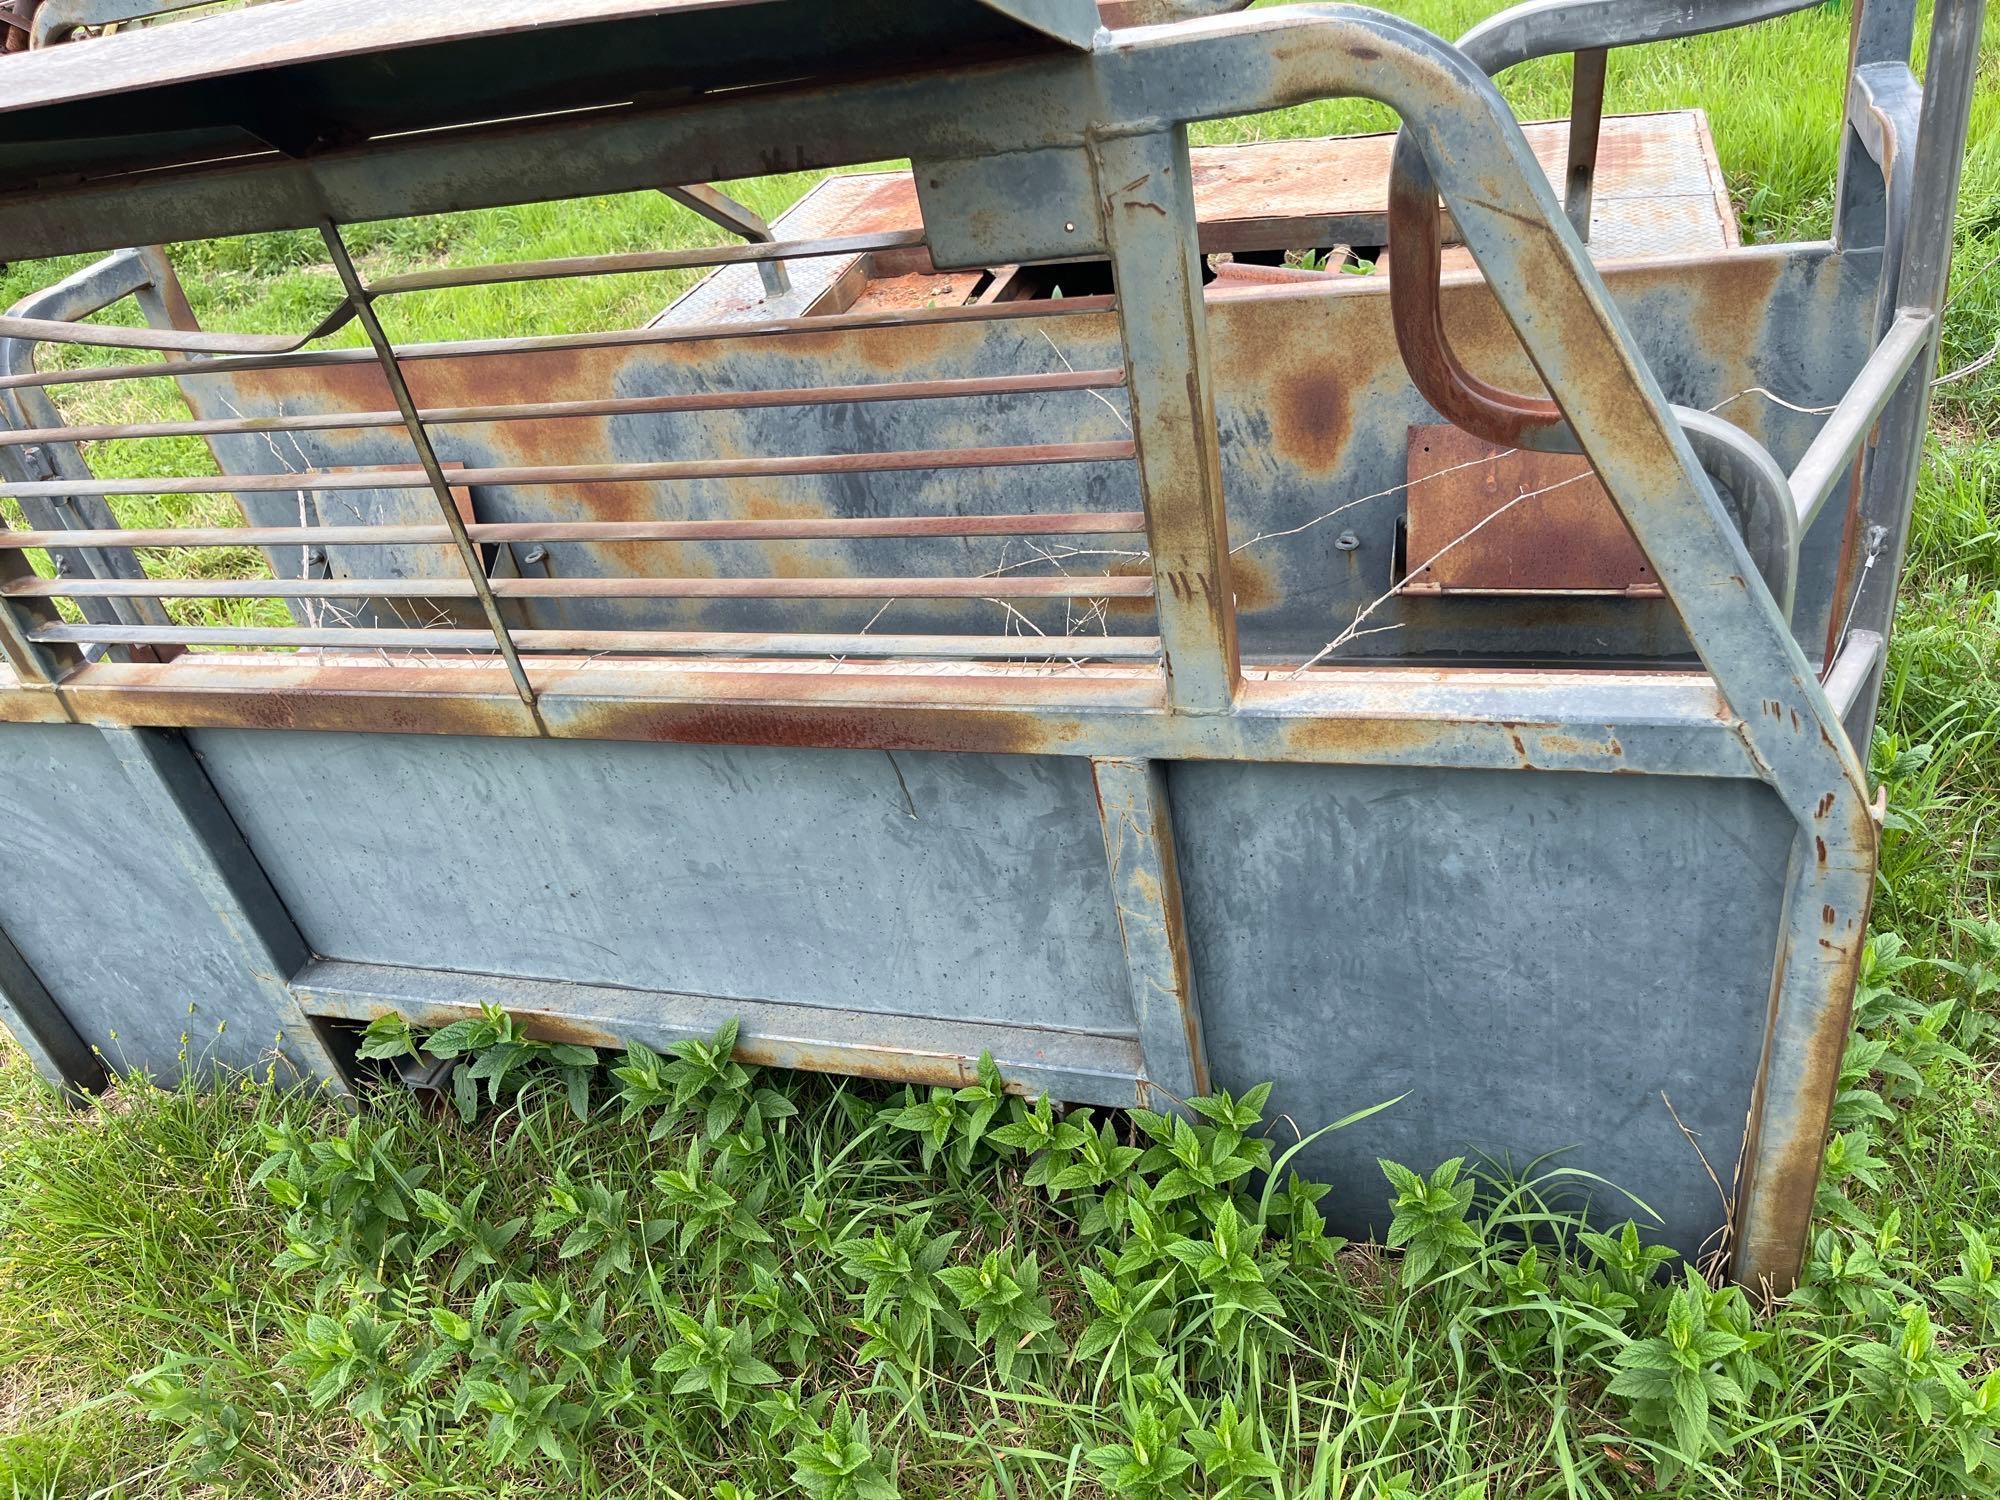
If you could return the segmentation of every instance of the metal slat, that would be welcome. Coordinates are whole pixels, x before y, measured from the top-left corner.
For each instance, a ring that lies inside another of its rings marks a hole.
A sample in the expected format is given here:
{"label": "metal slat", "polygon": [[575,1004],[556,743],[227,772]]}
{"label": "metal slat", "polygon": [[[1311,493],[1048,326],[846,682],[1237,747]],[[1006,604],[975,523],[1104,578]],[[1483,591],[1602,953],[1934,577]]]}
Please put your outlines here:
{"label": "metal slat", "polygon": [[[1144,533],[1144,513],[1120,511],[995,515],[767,519],[685,521],[469,523],[466,530],[473,541],[485,543],[561,543],[832,540],[1045,535],[1113,536]],[[387,524],[375,526],[155,528],[42,531],[0,531],[0,550],[58,547],[232,547],[449,544],[454,538],[443,525]]]}
{"label": "metal slat", "polygon": [[[695,324],[627,330],[482,339],[404,346],[396,354],[404,362],[494,354],[648,347],[754,338],[763,341],[799,333],[815,337],[830,333],[905,326],[915,322],[951,322],[1073,317],[1112,310],[1112,297],[1082,296],[1054,301],[1013,302],[983,306],[806,316],[752,322]],[[99,383],[130,379],[234,374],[375,363],[372,349],[334,348],[275,355],[235,355],[47,371],[26,371],[0,377],[0,390]]]}
{"label": "metal slat", "polygon": [[[510,632],[520,649],[545,652],[716,655],[756,657],[857,657],[953,659],[1006,658],[1128,660],[1156,660],[1160,643],[1156,636],[912,635],[523,629]],[[34,633],[35,640],[81,644],[171,644],[252,648],[310,648],[364,652],[382,649],[493,651],[492,636],[482,629],[294,628],[63,625],[48,626]]]}
{"label": "metal slat", "polygon": [[113,325],[0,316],[0,336],[48,344],[239,355],[286,355],[334,332],[358,315],[357,298],[552,279],[664,271],[797,258],[830,257],[924,246],[924,231],[918,229],[797,242],[748,244],[673,251],[641,252],[437,269],[389,277],[349,296],[317,325],[302,335],[266,335]]}
{"label": "metal slat", "polygon": [[923,248],[926,233],[920,228],[785,242],[772,241],[682,250],[625,253],[435,269],[386,277],[370,284],[370,294],[379,296],[545,279],[697,269],[725,265],[862,254],[886,250]]}
{"label": "metal slat", "polygon": [[[431,426],[759,409],[777,407],[968,398],[1117,388],[1123,384],[1123,370],[1108,369],[784,389],[704,392],[659,396],[419,409],[418,419]],[[389,428],[403,425],[395,410],[123,424],[64,426],[0,431],[0,446],[147,438]]]}
{"label": "metal slat", "polygon": [[[1150,597],[1154,589],[1151,576],[1106,576],[1010,577],[852,578],[494,578],[489,585],[495,598],[1004,598],[1009,597],[1064,598]],[[280,579],[262,580],[78,579],[34,579],[0,583],[0,597],[299,598],[362,599],[395,598],[476,598],[478,590],[468,579]]]}
{"label": "metal slat", "polygon": [[[1122,441],[740,459],[722,459],[613,464],[535,466],[453,470],[450,481],[453,487],[665,482],[686,480],[785,477],[1123,461],[1134,457],[1133,443]],[[61,495],[117,495],[298,492],[429,488],[433,482],[420,468],[392,468],[383,470],[195,477],[163,476],[84,481],[62,480],[0,485],[0,490],[22,499]]]}

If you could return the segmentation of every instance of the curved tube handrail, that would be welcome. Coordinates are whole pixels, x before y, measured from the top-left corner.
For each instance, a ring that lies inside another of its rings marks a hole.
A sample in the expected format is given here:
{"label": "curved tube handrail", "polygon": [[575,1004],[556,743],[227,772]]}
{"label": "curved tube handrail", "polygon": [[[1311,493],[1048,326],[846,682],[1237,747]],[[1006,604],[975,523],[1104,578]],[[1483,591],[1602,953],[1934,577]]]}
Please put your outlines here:
{"label": "curved tube handrail", "polygon": [[1751,557],[1783,615],[1789,620],[1794,607],[1800,548],[1800,523],[1788,477],[1764,445],[1735,425],[1710,412],[1675,405],[1672,412],[1708,474],[1737,502],[1734,518]]}
{"label": "curved tube handrail", "polygon": [[[1519,393],[1487,382],[1464,367],[1444,334],[1440,293],[1441,247],[1435,179],[1418,141],[1406,125],[1396,140],[1389,194],[1391,297],[1399,346],[1416,387],[1449,422],[1492,442],[1562,452],[1563,414],[1548,396]],[[1570,51],[1588,51],[1696,35],[1754,23],[1809,8],[1819,0],[1711,0],[1693,7],[1680,0],[1529,0],[1471,29],[1457,45],[1490,76],[1530,59]]]}

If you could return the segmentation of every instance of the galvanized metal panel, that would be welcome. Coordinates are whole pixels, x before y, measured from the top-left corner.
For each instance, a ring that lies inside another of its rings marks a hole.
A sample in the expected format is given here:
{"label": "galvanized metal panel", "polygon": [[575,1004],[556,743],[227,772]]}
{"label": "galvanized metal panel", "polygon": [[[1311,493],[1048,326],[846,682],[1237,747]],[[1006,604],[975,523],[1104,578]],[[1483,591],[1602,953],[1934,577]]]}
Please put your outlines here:
{"label": "galvanized metal panel", "polygon": [[313,1076],[316,1041],[294,1026],[288,1043],[279,1042],[287,1018],[273,1002],[269,975],[247,966],[243,946],[181,862],[171,835],[150,813],[100,731],[89,727],[13,724],[0,737],[0,857],[16,876],[0,886],[0,926],[61,1006],[75,1029],[114,1072],[137,1068],[166,1081],[190,1070],[259,1068],[276,1057],[296,1055],[306,1076]]}
{"label": "galvanized metal panel", "polygon": [[[1271,1106],[1308,1129],[1404,1094],[1395,1108],[1324,1138],[1300,1157],[1299,1169],[1335,1188],[1323,1206],[1342,1233],[1382,1228],[1379,1156],[1422,1166],[1468,1151],[1527,1165],[1548,1154],[1641,1193],[1688,1252],[1723,1220],[1722,1199],[1661,1097],[1664,1093],[1725,1185],[1732,1180],[1762,1043],[1792,826],[1784,808],[1762,785],[1684,780],[1179,764],[1170,772],[1185,898],[1211,1071],[1218,1085],[1234,1089],[1277,1078]],[[1613,1192],[1595,1191],[1596,1211],[1615,1219],[1636,1211]]]}
{"label": "galvanized metal panel", "polygon": [[580,743],[522,744],[494,739],[204,731],[195,736],[211,774],[315,952],[328,958],[924,1016],[1135,1034],[1088,762],[1067,758]]}

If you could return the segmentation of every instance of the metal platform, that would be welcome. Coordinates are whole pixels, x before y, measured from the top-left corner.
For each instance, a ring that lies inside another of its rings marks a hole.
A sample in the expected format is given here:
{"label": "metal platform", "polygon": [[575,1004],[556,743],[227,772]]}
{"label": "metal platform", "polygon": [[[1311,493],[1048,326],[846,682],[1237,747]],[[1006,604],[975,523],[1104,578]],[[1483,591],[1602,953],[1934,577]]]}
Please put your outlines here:
{"label": "metal platform", "polygon": [[[1336,247],[1379,247],[1387,240],[1387,188],[1395,136],[1387,134],[1197,147],[1190,150],[1195,204],[1204,253],[1324,251]],[[1712,254],[1739,245],[1736,221],[1705,116],[1697,109],[1605,118],[1602,127],[1588,243],[1599,262],[1663,260]],[[813,258],[789,265],[790,293],[770,297],[755,266],[720,267],[664,310],[650,327],[687,326],[804,315],[966,305],[1008,298],[1007,267],[947,272],[899,258],[859,254]],[[915,182],[907,171],[837,174],[816,185],[772,225],[781,238],[800,240],[923,229]],[[1552,185],[1561,183],[1570,144],[1568,121],[1524,124],[1522,132]],[[1460,245],[1445,250],[1445,271],[1477,276],[1472,258]]]}

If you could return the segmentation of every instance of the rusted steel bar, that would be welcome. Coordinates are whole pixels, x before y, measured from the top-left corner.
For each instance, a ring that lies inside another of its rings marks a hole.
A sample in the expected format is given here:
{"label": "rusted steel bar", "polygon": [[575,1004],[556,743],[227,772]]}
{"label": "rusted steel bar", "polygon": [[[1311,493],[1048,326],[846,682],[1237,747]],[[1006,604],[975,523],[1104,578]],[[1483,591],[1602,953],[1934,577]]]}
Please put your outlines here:
{"label": "rusted steel bar", "polygon": [[[754,243],[770,243],[777,239],[767,221],[753,210],[708,183],[662,186],[662,195],[746,240]],[[791,289],[790,278],[782,261],[759,262],[758,269],[767,299],[784,297]]]}
{"label": "rusted steel bar", "polygon": [[377,296],[533,280],[688,269],[806,258],[852,255],[888,250],[920,248],[926,243],[923,229],[830,237],[818,240],[754,243],[683,250],[639,252],[436,269],[386,277],[370,285],[371,294]]}
{"label": "rusted steel bar", "polygon": [[[816,662],[721,663],[534,658],[541,723],[531,720],[499,665],[205,654],[159,664],[97,662],[80,668],[64,684],[78,717],[92,723],[532,736],[1108,756],[1163,760],[1225,759],[1764,779],[1767,769],[1747,745],[1744,726],[1705,673],[1540,673],[1467,668],[1318,670],[1299,677],[1247,677],[1229,716],[1168,713],[1164,674],[1157,666],[937,662],[927,666]],[[11,700],[35,694],[0,694],[0,715]]]}
{"label": "rusted steel bar", "polygon": [[1601,47],[1580,50],[1574,55],[1571,112],[1567,150],[1565,200],[1565,212],[1580,239],[1589,242],[1593,186],[1600,139],[1609,50]]}
{"label": "rusted steel bar", "polygon": [[473,580],[452,578],[203,580],[199,579],[22,579],[0,584],[0,598],[94,597],[287,598],[478,598],[488,589],[492,597],[645,598],[991,598],[1014,597],[1063,598],[1150,597],[1154,584],[1151,575],[1093,575],[1027,576],[1012,573],[990,577],[866,578],[697,577],[693,578],[498,578]]}
{"label": "rusted steel bar", "polygon": [[[874,473],[1123,461],[1135,457],[1134,444],[1118,441],[760,458],[454,469],[448,484],[459,486],[548,485],[810,476],[843,473]],[[372,469],[365,471],[256,474],[225,477],[147,477],[84,481],[47,481],[0,486],[0,490],[22,498],[58,494],[130,495],[417,489],[436,484],[423,469]]]}
{"label": "rusted steel bar", "polygon": [[465,587],[477,599],[520,698],[530,714],[539,722],[534,690],[510,638],[477,545],[468,536],[453,493],[453,482],[446,478],[400,368],[392,344],[373,309],[372,296],[359,277],[337,225],[330,218],[321,220],[320,233],[352,306],[374,350],[424,474],[455,545],[466,574]]}
{"label": "rusted steel bar", "polygon": [[1227,531],[1186,132],[1177,127],[1141,136],[1119,136],[1091,142],[1091,165],[1110,242],[1133,436],[1149,538],[1159,622],[1175,707],[1197,713],[1227,713],[1236,689],[1238,657]]}
{"label": "rusted steel bar", "polygon": [[[1795,951],[1813,944],[1825,952],[1813,955],[1837,980],[1824,993],[1791,986],[1788,961],[1773,1006],[1763,1077],[1745,1157],[1736,1273],[1741,1280],[1786,1288],[1797,1275],[1810,1227],[1832,1106],[1848,1034],[1867,892],[1872,889],[1873,859],[1853,874],[1859,909],[1841,912],[1842,931],[1827,932],[1811,895],[1788,906],[1787,938]],[[1882,528],[1880,565],[1863,569],[1852,609],[1853,627],[1890,639],[1896,579],[1901,575],[1939,339],[1937,316],[1944,299],[1954,241],[1955,206],[1962,172],[1984,10],[1983,0],[1941,0],[1934,7],[1916,153],[1907,247],[1900,270],[1896,307],[1932,315],[1931,329],[1886,411],[1864,491],[1861,521]],[[1885,661],[1877,660],[1848,712],[1873,721]],[[1803,836],[1793,857],[1795,866],[1809,869],[1818,850]],[[1964,66],[1938,66],[1944,59],[1967,59]],[[1866,809],[1866,786],[1856,786]]]}
{"label": "rusted steel bar", "polygon": [[[366,291],[372,297],[463,287],[552,279],[694,268],[922,247],[925,238],[921,229],[797,242],[752,244],[677,251],[644,252],[438,269],[384,278]],[[265,335],[0,317],[0,336],[53,344],[231,355],[288,355],[334,332],[359,315],[356,292],[303,335]]]}
{"label": "rusted steel bar", "polygon": [[[795,318],[475,340],[402,347],[396,352],[402,362],[504,353],[657,346],[723,340],[781,338],[790,334],[823,335],[920,323],[986,319],[1062,318],[1110,310],[1111,298],[1097,296],[973,306],[819,315]],[[335,348],[271,355],[227,355],[202,359],[167,359],[155,362],[28,372],[0,376],[0,390],[84,384],[155,377],[182,378],[375,363],[372,349]]]}
{"label": "rusted steel bar", "polygon": [[[1398,135],[1389,190],[1391,294],[1398,345],[1415,384],[1441,416],[1467,432],[1507,445],[1562,450],[1567,443],[1563,413],[1547,395],[1506,389],[1471,373],[1456,356],[1443,326],[1439,284],[1441,265],[1437,176],[1416,131],[1407,122]],[[1814,0],[1715,0],[1704,6],[1662,6],[1629,0],[1547,0],[1515,6],[1479,24],[1459,39],[1458,46],[1477,67],[1492,75],[1533,58],[1569,51],[1577,55],[1576,89],[1594,88],[1601,103],[1602,69],[1586,67],[1585,53],[1603,54],[1611,47],[1712,32],[1806,9]],[[1576,233],[1587,240],[1587,207]],[[1594,162],[1596,120],[1589,126]],[[1577,220],[1573,201],[1567,217]]]}
{"label": "rusted steel bar", "polygon": [[[698,392],[674,395],[419,409],[419,419],[431,426],[755,409],[759,408],[967,398],[1109,389],[1123,385],[1123,370],[1109,369],[785,389]],[[0,430],[0,446],[147,438],[386,428],[401,426],[401,414],[391,410]]]}
{"label": "rusted steel bar", "polygon": [[[698,521],[652,521],[467,523],[467,535],[481,543],[551,543],[832,540],[918,537],[1142,534],[1145,529],[1143,512],[1119,511],[991,515],[754,519]],[[444,525],[383,525],[372,526],[151,528],[72,531],[0,531],[0,550],[85,544],[127,547],[193,547],[392,544],[446,544],[454,538]]]}
{"label": "rusted steel bar", "polygon": [[0,338],[19,339],[36,343],[147,350],[163,352],[238,355],[286,355],[339,329],[352,319],[353,312],[345,303],[304,335],[244,334],[187,329],[83,323],[64,320],[0,316]]}
{"label": "rusted steel bar", "polygon": [[[997,658],[1154,660],[1159,652],[1157,636],[919,635],[517,629],[510,636],[523,651],[765,657],[841,657],[955,659]],[[472,629],[181,627],[112,626],[57,624],[34,631],[34,640],[86,644],[175,644],[245,648],[307,648],[359,652],[381,649],[492,651],[490,634]]]}

